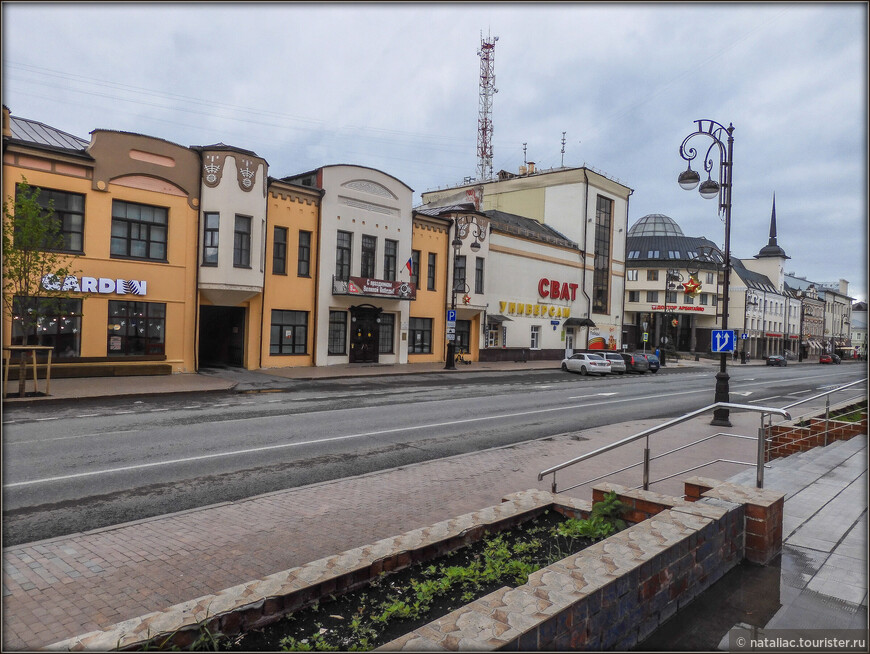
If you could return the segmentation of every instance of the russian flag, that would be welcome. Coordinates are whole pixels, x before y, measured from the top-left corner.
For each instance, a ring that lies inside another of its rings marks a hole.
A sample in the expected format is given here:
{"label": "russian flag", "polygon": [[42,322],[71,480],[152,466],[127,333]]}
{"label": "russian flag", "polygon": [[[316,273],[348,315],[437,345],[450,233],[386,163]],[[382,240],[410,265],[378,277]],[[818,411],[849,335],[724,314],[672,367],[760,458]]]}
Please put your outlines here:
{"label": "russian flag", "polygon": [[405,266],[410,274],[413,275],[413,268],[412,261],[413,257],[410,257],[406,263]]}

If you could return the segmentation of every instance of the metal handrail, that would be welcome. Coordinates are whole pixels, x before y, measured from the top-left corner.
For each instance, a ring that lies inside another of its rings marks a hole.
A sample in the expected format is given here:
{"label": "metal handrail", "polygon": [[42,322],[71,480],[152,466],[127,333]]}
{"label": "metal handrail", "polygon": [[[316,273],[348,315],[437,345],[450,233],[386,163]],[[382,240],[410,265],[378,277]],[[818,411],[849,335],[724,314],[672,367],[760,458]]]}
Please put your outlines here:
{"label": "metal handrail", "polygon": [[866,376],[865,378],[850,383],[811,397],[800,400],[782,407],[784,409],[788,409],[801,404],[827,396],[831,394],[858,384],[866,383],[868,379]]}
{"label": "metal handrail", "polygon": [[692,419],[709,411],[721,408],[749,411],[762,414],[758,440],[757,484],[759,488],[763,487],[764,443],[764,415],[778,414],[788,420],[792,416],[784,409],[769,407],[762,407],[724,402],[718,402],[693,411],[654,427],[645,430],[565,462],[549,468],[538,473],[537,480],[541,481],[546,474],[553,474],[552,491],[556,493],[556,472],[563,469],[613,450],[643,438],[647,439],[644,451],[644,458],[643,487],[645,491],[649,489],[649,436]]}
{"label": "metal handrail", "polygon": [[[783,409],[788,409],[798,405],[824,397],[826,398],[825,405],[825,433],[824,445],[828,446],[828,436],[830,428],[831,395],[835,393],[859,384],[866,383],[868,378],[866,377],[853,382],[849,383],[824,392],[798,401],[785,406]],[[771,438],[770,433],[772,430],[772,420],[769,420],[766,429],[768,434],[764,441],[770,442]],[[862,398],[855,398],[856,402]]]}

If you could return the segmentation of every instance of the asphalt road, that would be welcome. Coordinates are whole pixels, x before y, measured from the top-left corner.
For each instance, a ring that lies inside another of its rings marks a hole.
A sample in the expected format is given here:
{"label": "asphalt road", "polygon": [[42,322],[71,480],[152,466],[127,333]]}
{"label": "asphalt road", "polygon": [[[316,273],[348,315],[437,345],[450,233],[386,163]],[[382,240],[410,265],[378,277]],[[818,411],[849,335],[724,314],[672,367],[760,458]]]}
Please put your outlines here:
{"label": "asphalt road", "polygon": [[[682,369],[641,376],[583,377],[554,370],[478,373],[459,382],[449,375],[421,375],[290,382],[280,392],[248,394],[229,393],[146,398],[132,401],[112,399],[5,409],[3,428],[3,545],[8,546],[317,482],[629,420],[673,417],[712,403],[715,370]],[[772,368],[730,367],[732,402],[782,405],[864,376],[866,369],[853,366]]]}

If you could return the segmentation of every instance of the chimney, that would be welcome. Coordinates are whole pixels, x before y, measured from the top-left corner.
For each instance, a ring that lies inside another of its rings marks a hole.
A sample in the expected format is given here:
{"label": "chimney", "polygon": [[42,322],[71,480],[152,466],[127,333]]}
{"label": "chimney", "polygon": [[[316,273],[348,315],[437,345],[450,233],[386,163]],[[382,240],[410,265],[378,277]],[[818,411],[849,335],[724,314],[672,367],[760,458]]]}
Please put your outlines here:
{"label": "chimney", "polygon": [[846,280],[841,278],[839,281],[839,290],[840,294],[844,295],[848,295],[848,290],[849,282]]}
{"label": "chimney", "polygon": [[526,163],[528,163],[528,173],[530,174],[534,174],[535,172],[535,163],[530,161]]}
{"label": "chimney", "polygon": [[520,165],[519,168],[519,175],[526,175],[527,173],[527,169],[525,165]]}
{"label": "chimney", "polygon": [[12,135],[11,130],[11,114],[9,108],[3,104],[2,111],[2,134],[4,137],[8,137]]}

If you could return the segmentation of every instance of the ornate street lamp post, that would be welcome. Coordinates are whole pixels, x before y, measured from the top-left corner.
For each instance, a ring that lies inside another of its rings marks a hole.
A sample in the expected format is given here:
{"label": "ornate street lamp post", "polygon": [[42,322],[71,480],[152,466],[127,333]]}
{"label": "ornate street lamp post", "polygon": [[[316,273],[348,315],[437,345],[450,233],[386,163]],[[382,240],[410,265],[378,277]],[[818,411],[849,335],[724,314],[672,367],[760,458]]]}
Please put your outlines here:
{"label": "ornate street lamp post", "polygon": [[[685,190],[692,190],[699,184],[700,176],[698,172],[691,169],[691,163],[699,154],[693,147],[687,147],[690,140],[697,136],[702,136],[712,140],[703,159],[703,168],[708,174],[708,179],[700,184],[699,193],[706,199],[712,199],[718,196],[719,202],[719,213],[724,213],[725,232],[724,251],[724,273],[722,307],[722,331],[728,331],[729,288],[731,268],[730,242],[733,147],[733,123],[726,127],[715,121],[704,119],[696,120],[697,130],[686,137],[682,143],[679,152],[681,157],[689,163],[687,169],[678,176],[678,184]],[[720,356],[720,369],[716,376],[715,402],[729,402],[729,377],[727,373],[727,363],[728,353],[722,352]],[[712,425],[730,427],[729,410],[720,408],[714,411]],[[718,150],[718,182],[712,180],[711,173],[716,162],[714,158],[715,150]]]}
{"label": "ornate street lamp post", "polygon": [[[451,307],[455,316],[457,292],[471,292],[464,278],[460,281],[456,276],[456,264],[459,257],[463,242],[470,234],[473,240],[470,246],[471,251],[475,253],[481,249],[481,243],[487,235],[488,219],[478,220],[477,216],[461,215],[454,219],[454,237],[451,243],[453,250],[453,277],[451,285]],[[452,339],[448,340],[445,370],[455,370],[455,331]]]}

